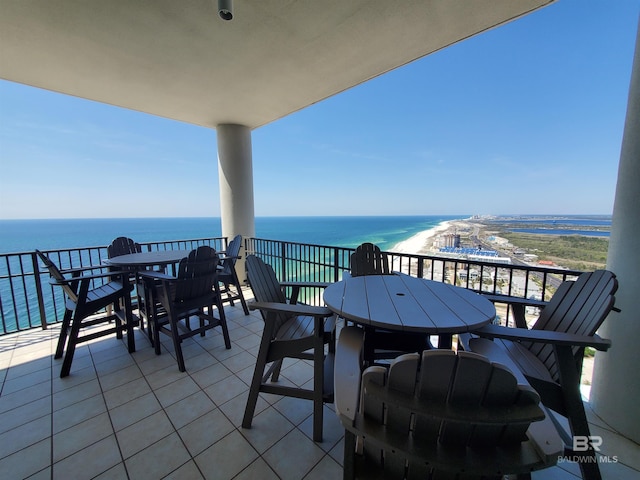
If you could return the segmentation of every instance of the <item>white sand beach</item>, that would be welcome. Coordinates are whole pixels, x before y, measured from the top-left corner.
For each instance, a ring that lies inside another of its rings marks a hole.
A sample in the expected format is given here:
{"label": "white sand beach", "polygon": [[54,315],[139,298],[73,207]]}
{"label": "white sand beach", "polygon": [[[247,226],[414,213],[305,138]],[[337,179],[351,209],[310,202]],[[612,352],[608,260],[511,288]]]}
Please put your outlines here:
{"label": "white sand beach", "polygon": [[390,250],[391,252],[413,254],[427,253],[431,249],[433,241],[436,236],[445,232],[455,227],[457,220],[448,220],[441,223],[430,229],[422,231],[418,233],[406,240],[398,243]]}

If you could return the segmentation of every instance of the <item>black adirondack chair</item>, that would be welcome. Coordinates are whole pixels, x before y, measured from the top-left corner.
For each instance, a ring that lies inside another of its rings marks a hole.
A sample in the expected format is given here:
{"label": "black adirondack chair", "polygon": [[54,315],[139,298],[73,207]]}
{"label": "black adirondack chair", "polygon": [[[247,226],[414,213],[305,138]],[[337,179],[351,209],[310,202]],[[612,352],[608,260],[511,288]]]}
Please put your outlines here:
{"label": "black adirondack chair", "polygon": [[[403,353],[412,352],[419,352],[432,347],[429,336],[424,334],[400,332],[377,328],[367,327],[368,336],[366,356],[371,361],[394,358]],[[388,256],[376,245],[368,242],[359,245],[350,257],[350,275],[354,277],[370,275],[391,275]]]}
{"label": "black adirondack chair", "polygon": [[[531,329],[505,327],[489,325],[474,333],[487,338],[470,338],[467,348],[506,365],[513,370],[520,370],[532,386],[538,391],[545,406],[567,417],[572,435],[590,439],[590,432],[580,392],[580,381],[585,347],[591,347],[604,352],[610,347],[610,341],[599,337],[596,332],[609,313],[614,309],[615,295],[618,285],[615,275],[606,269],[582,274],[574,281],[563,282],[544,309]],[[595,450],[590,443],[587,451],[571,452],[572,437],[565,431],[566,454],[585,460],[579,464],[584,479],[601,479]]]}
{"label": "black adirondack chair", "polygon": [[[256,302],[249,305],[251,310],[260,310],[265,323],[255,368],[242,423],[242,428],[251,428],[257,400],[260,392],[312,400],[314,404],[313,411],[314,418],[313,431],[313,441],[322,441],[323,419],[323,402],[333,403],[333,367],[335,347],[335,317],[329,308],[295,304],[299,288],[326,286],[328,284],[310,283],[279,283],[273,269],[258,257],[250,254],[246,260],[248,276]],[[273,383],[278,381],[282,364],[284,358],[295,358],[312,360],[314,369],[313,390],[294,386],[283,386],[268,382],[268,377]],[[289,304],[283,292],[283,287],[292,287],[293,290]],[[328,344],[328,352],[324,351]]]}
{"label": "black adirondack chair", "polygon": [[401,355],[392,361],[389,367],[375,366],[363,370],[362,353],[365,333],[357,327],[345,327],[340,333],[335,360],[340,366],[335,375],[335,402],[336,412],[345,429],[344,458],[344,479],[425,479],[429,478],[502,479],[505,474],[517,474],[529,479],[531,471],[554,466],[562,452],[563,444],[554,424],[539,406],[540,396],[525,382],[519,382],[509,370],[477,354],[441,349]]}
{"label": "black adirondack chair", "polygon": [[118,237],[111,242],[107,249],[108,258],[111,258],[127,254],[137,253],[141,253],[141,246],[136,242],[130,238],[126,237]]}
{"label": "black adirondack chair", "polygon": [[357,276],[379,274],[390,274],[390,270],[388,258],[386,254],[382,252],[378,246],[368,242],[362,244],[357,247],[355,252],[351,254],[350,261],[350,272],[353,277]]}
{"label": "black adirondack chair", "polygon": [[[130,294],[129,273],[124,271],[110,271],[105,267],[89,267],[62,271],[42,252],[36,249],[36,253],[48,270],[51,278],[51,284],[62,288],[65,294],[65,311],[54,358],[58,359],[64,356],[60,377],[65,377],[69,375],[75,351],[78,344],[115,333],[118,339],[123,339],[123,331],[127,332],[128,349],[131,354],[135,351],[134,326]],[[94,281],[108,280],[101,285],[92,287]],[[103,314],[98,313],[109,307],[113,309]],[[107,328],[99,328],[99,324],[106,324]],[[92,270],[101,272],[92,274]]]}
{"label": "black adirondack chair", "polygon": [[[231,344],[218,283],[218,270],[219,258],[213,247],[201,246],[194,250],[179,263],[177,276],[175,277],[159,272],[144,271],[138,273],[145,283],[149,306],[154,309],[151,313],[149,326],[157,355],[161,353],[159,333],[167,334],[172,338],[179,370],[183,373],[186,369],[182,348],[182,341],[195,335],[205,336],[206,331],[221,326],[226,349],[231,349]],[[192,328],[189,322],[190,317],[198,317],[199,327]],[[164,312],[158,311],[157,304],[161,305]],[[217,316],[214,315],[214,305],[217,311]]]}
{"label": "black adirondack chair", "polygon": [[238,235],[228,244],[225,256],[219,269],[219,282],[224,286],[220,289],[223,296],[223,302],[228,302],[232,307],[235,300],[240,300],[245,315],[249,315],[249,312],[235,267],[236,262],[240,257],[239,255],[242,244],[242,236]]}
{"label": "black adirondack chair", "polygon": [[[137,276],[137,269],[129,267],[109,267],[121,271],[126,271],[130,273],[130,287],[133,293],[135,287],[135,293],[139,315],[139,320],[138,325],[140,329],[144,331],[145,327],[145,321],[146,317],[144,314],[146,310],[144,303],[144,289]],[[127,237],[116,237],[107,248],[107,255],[109,259],[119,256],[135,253],[140,253],[142,249],[140,245],[132,239]]]}

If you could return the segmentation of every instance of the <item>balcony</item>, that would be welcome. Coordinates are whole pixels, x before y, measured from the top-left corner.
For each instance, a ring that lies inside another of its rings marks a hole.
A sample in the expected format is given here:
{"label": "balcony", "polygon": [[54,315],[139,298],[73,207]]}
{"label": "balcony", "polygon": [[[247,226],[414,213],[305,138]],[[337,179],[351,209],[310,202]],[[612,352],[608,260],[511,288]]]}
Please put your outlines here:
{"label": "balcony", "polygon": [[[76,353],[70,377],[59,379],[60,361],[52,359],[60,324],[49,324],[47,329],[31,328],[0,336],[1,393],[0,400],[0,471],[7,472],[9,478],[107,478],[316,479],[337,479],[342,477],[343,431],[329,404],[325,407],[323,443],[311,441],[311,402],[262,394],[251,430],[240,427],[263,322],[257,311],[246,317],[237,303],[235,307],[225,306],[232,343],[231,351],[224,348],[221,332],[213,330],[204,337],[193,337],[184,344],[187,373],[178,372],[171,341],[163,337],[163,355],[156,356],[144,333],[136,331],[137,352],[129,355],[125,344],[110,336],[81,346]],[[350,249],[250,239],[246,247],[269,258],[283,276],[339,276]],[[640,446],[617,434],[587,407],[592,434],[603,437],[601,456],[618,462],[601,464],[603,478],[636,479],[640,472]],[[404,255],[392,258],[397,268],[434,279],[461,278],[454,272],[471,269],[464,261]],[[312,380],[312,368],[305,361],[286,363],[281,381],[302,385]],[[580,479],[577,463],[562,463],[550,470],[534,473],[533,478]],[[552,286],[554,272],[537,269],[524,269],[525,283]],[[507,279],[518,275],[518,267],[492,266],[487,262],[475,265],[481,272],[507,267]],[[188,243],[152,244],[148,248],[185,248]],[[87,249],[67,255],[72,264],[87,255]],[[302,255],[315,258],[314,262],[301,262]],[[491,292],[495,285],[481,284],[483,290]],[[17,285],[34,283],[13,277]],[[208,239],[211,243],[220,247],[222,239]],[[250,289],[244,289],[247,299],[253,298]],[[99,258],[98,251],[88,257]]]}
{"label": "balcony", "polygon": [[[188,373],[178,372],[170,341],[163,341],[163,354],[157,357],[144,334],[136,331],[137,351],[130,356],[124,343],[111,337],[83,345],[76,353],[71,376],[59,379],[60,361],[52,359],[59,326],[45,330],[33,329],[0,337],[1,390],[0,401],[0,469],[7,478],[115,478],[148,479],[171,478],[240,479],[337,479],[342,477],[343,431],[329,404],[325,407],[324,442],[315,444],[311,439],[311,402],[262,394],[252,430],[241,429],[240,425],[263,323],[257,311],[246,317],[237,305],[226,307],[233,349],[225,350],[220,332],[211,330],[205,338],[193,337],[184,346]],[[602,463],[603,478],[636,479],[640,473],[640,446],[618,435],[588,409],[592,434],[603,436],[603,455],[618,458],[618,463]],[[282,380],[301,385],[311,380],[312,368],[302,360],[285,366]],[[566,463],[533,475],[534,479],[579,479],[577,464]],[[245,295],[251,299],[251,290],[245,289]]]}

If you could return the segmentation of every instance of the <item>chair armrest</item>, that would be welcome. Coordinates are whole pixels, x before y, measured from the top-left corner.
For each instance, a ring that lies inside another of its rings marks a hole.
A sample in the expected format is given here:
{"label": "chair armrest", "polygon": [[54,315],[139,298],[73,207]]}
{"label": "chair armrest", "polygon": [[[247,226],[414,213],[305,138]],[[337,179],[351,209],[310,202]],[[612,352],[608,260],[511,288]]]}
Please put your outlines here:
{"label": "chair armrest", "polygon": [[235,259],[237,260],[242,258],[240,255],[230,256],[222,252],[217,252],[220,260],[221,262],[228,259]]}
{"label": "chair armrest", "polygon": [[[71,268],[69,269],[60,270],[60,273],[65,274],[71,274],[73,275],[87,271],[96,270],[104,270],[108,268],[113,268],[106,265],[93,265],[91,266]],[[112,274],[113,272],[108,273]]]}
{"label": "chair armrest", "polygon": [[311,306],[299,304],[288,304],[273,302],[253,302],[248,305],[251,310],[255,310],[257,309],[268,312],[285,313],[295,315],[304,315],[318,317],[328,317],[333,315],[332,311],[326,307]]}
{"label": "chair armrest", "polygon": [[334,371],[334,398],[336,414],[352,425],[356,417],[360,397],[361,375],[363,365],[364,329],[350,326],[342,329],[339,336],[336,351],[335,364],[340,366]]}
{"label": "chair armrest", "polygon": [[219,259],[219,263],[217,267],[217,270],[221,271],[225,269],[224,261],[232,259],[237,260],[243,258],[239,255],[233,256],[228,256],[224,253],[218,252]]}
{"label": "chair armrest", "polygon": [[489,300],[493,303],[502,303],[512,305],[533,306],[543,308],[548,304],[548,302],[540,300],[524,298],[512,297],[507,295],[495,294],[489,294],[485,292],[479,291],[481,295]]}
{"label": "chair armrest", "polygon": [[144,279],[159,280],[163,280],[167,281],[176,279],[175,277],[170,275],[163,272],[155,271],[144,270],[138,272],[138,276]]}
{"label": "chair armrest", "polygon": [[494,325],[487,325],[479,329],[472,332],[482,337],[493,338],[500,338],[515,341],[527,341],[531,342],[582,347],[592,347],[601,351],[606,351],[611,345],[611,340],[600,338],[598,335],[586,336],[561,332],[542,330],[529,330],[518,328],[513,328]]}
{"label": "chair armrest", "polygon": [[282,287],[306,288],[305,287],[309,288],[313,287],[318,288],[325,288],[332,284],[330,282],[279,282]]}
{"label": "chair armrest", "polygon": [[[50,278],[49,283],[52,285],[65,285],[80,281],[83,281],[108,277],[115,276],[127,276],[131,272],[119,271],[112,271],[98,274],[86,275],[79,275],[63,279],[58,280],[54,278]],[[78,273],[84,271],[91,270],[91,268],[84,269],[76,269],[64,271],[67,273],[69,272]],[[92,269],[98,268],[97,266]]]}

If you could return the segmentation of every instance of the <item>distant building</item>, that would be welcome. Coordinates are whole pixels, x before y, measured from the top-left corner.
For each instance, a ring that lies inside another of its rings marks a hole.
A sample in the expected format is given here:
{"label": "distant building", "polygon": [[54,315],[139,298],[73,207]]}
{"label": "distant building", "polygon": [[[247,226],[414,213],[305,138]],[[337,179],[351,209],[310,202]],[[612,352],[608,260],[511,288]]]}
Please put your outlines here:
{"label": "distant building", "polygon": [[489,261],[493,263],[511,264],[511,259],[508,257],[493,256],[481,255],[468,255],[467,258],[472,261]]}
{"label": "distant building", "polygon": [[447,253],[459,255],[475,255],[485,257],[498,257],[498,252],[494,250],[488,250],[479,248],[465,247],[445,247],[440,247],[439,251],[442,253]]}
{"label": "distant building", "polygon": [[478,248],[457,247],[441,247],[439,250],[439,255],[444,257],[460,259],[467,259],[473,261],[482,261],[498,263],[510,264],[512,260],[508,257],[500,257],[497,251]]}
{"label": "distant building", "polygon": [[449,233],[451,234],[447,234],[443,235],[444,244],[443,247],[455,248],[459,248],[461,243],[459,234],[455,234]]}

